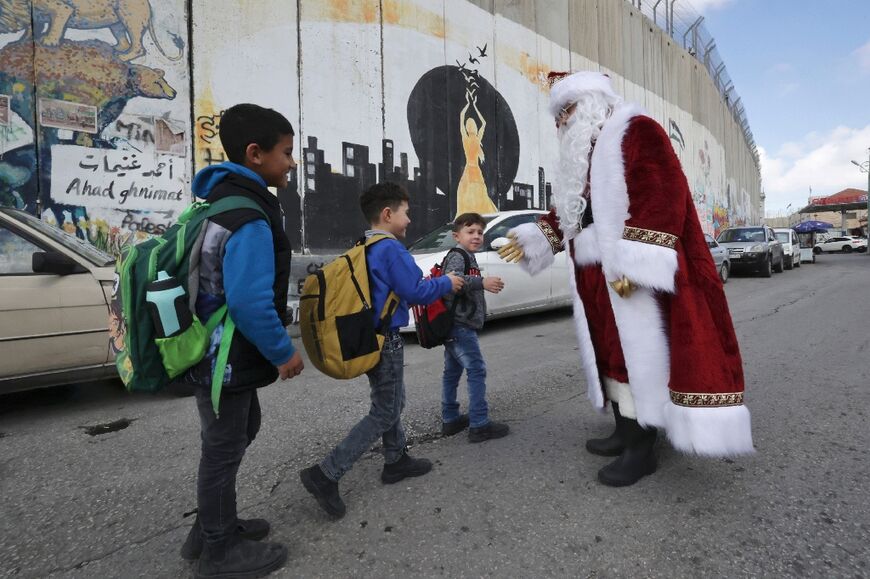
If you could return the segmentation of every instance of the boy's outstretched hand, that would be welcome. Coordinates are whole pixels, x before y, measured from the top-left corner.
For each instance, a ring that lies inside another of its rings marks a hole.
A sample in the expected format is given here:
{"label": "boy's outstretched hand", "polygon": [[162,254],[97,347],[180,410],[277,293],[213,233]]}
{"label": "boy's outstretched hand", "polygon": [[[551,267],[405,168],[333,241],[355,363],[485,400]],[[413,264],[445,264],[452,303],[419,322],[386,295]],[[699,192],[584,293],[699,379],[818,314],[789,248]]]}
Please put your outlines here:
{"label": "boy's outstretched hand", "polygon": [[504,289],[504,283],[500,277],[492,276],[490,277],[485,277],[483,280],[483,286],[485,290],[494,293],[498,293]]}
{"label": "boy's outstretched hand", "polygon": [[448,273],[447,276],[451,281],[452,285],[452,293],[457,293],[461,290],[465,283],[464,278],[453,273]]}
{"label": "boy's outstretched hand", "polygon": [[277,367],[278,369],[281,380],[291,379],[301,373],[304,368],[304,364],[299,352],[296,352],[290,360],[284,364]]}

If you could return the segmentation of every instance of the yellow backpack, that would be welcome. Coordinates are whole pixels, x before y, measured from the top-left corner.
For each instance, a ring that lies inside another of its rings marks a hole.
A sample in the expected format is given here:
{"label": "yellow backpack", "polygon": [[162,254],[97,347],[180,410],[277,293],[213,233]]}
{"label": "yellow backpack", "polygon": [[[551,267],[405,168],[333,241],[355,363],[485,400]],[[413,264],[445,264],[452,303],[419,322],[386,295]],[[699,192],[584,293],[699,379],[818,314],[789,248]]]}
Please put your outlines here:
{"label": "yellow backpack", "polygon": [[372,368],[379,362],[382,347],[393,315],[400,301],[397,295],[390,291],[380,315],[380,331],[375,326],[366,257],[366,248],[384,239],[394,239],[392,235],[379,234],[359,242],[348,251],[306,278],[300,298],[300,327],[304,347],[313,364],[324,374],[337,379],[349,379],[359,376]]}

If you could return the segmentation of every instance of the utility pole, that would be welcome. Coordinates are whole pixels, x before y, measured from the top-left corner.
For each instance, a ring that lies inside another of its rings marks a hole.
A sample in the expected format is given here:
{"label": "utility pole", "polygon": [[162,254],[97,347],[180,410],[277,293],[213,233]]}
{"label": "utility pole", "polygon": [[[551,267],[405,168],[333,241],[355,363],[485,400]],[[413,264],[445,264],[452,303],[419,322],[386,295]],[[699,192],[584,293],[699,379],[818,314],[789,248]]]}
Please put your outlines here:
{"label": "utility pole", "polygon": [[[857,166],[862,172],[866,172],[868,174],[867,195],[867,226],[868,238],[870,238],[870,148],[868,148],[868,160],[862,163],[852,160],[851,162]],[[866,251],[867,255],[870,256],[870,251]]]}

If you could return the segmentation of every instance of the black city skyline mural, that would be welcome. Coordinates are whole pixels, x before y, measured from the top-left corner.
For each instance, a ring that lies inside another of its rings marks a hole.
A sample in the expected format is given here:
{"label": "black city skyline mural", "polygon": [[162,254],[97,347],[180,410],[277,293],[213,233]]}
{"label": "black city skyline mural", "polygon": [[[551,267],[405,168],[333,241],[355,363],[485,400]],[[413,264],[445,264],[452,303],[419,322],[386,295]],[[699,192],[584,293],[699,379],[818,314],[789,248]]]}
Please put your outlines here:
{"label": "black city skyline mural", "polygon": [[[333,253],[349,247],[367,227],[359,209],[358,198],[360,193],[376,182],[392,181],[403,185],[409,191],[411,220],[406,242],[411,243],[432,229],[452,220],[458,212],[469,210],[488,212],[496,210],[544,209],[550,206],[551,188],[543,168],[538,167],[537,184],[516,182],[521,144],[514,117],[506,100],[491,84],[465,62],[456,66],[440,66],[425,73],[412,90],[407,107],[409,131],[419,166],[410,167],[408,152],[395,151],[394,141],[385,138],[381,143],[380,162],[375,164],[369,146],[342,141],[341,157],[335,166],[326,158],[316,136],[310,134],[305,140],[301,162],[305,248],[312,253]],[[301,205],[295,182],[278,194],[286,212],[286,228],[295,247],[301,246],[301,221],[296,210]]]}

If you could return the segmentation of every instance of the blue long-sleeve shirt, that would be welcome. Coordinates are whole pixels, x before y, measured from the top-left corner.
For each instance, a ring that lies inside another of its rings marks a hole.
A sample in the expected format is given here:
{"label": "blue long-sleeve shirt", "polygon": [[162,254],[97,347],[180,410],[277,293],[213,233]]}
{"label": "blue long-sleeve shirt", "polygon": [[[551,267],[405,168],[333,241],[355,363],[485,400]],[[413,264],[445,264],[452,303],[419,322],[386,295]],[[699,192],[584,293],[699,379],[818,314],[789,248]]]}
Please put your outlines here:
{"label": "blue long-sleeve shirt", "polygon": [[[269,362],[276,366],[286,363],[295,353],[295,349],[275,309],[274,302],[275,259],[271,228],[263,218],[247,222],[230,235],[226,242],[222,263],[224,296],[200,293],[197,300],[197,314],[205,321],[226,300],[229,314],[238,329],[260,352]],[[266,188],[266,183],[257,173],[241,165],[228,162],[210,166],[198,172],[193,181],[192,188],[196,196],[206,200],[211,190],[232,173],[248,178]]]}
{"label": "blue long-sleeve shirt", "polygon": [[[408,310],[409,304],[429,304],[452,291],[452,284],[449,278],[441,277],[424,281],[422,272],[407,249],[399,241],[392,239],[385,239],[371,246],[367,251],[367,263],[370,276],[370,285],[376,322],[378,320],[390,290],[394,291],[401,300],[391,320],[390,329],[397,329],[407,325],[409,321]],[[366,237],[384,232],[371,230],[366,232]]]}

